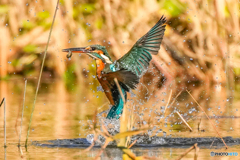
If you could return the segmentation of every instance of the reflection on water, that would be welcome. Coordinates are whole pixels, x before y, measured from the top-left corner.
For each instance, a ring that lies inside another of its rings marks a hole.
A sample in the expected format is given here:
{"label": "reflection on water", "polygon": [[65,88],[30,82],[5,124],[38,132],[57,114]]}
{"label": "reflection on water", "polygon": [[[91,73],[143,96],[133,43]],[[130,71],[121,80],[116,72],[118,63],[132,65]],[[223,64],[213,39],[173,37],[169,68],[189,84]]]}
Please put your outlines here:
{"label": "reflection on water", "polygon": [[[91,151],[87,152],[83,152],[83,149],[69,148],[71,149],[61,148],[48,148],[32,146],[28,148],[28,152],[27,153],[23,147],[23,159],[54,159],[52,160],[61,159],[94,159],[99,155],[100,151],[99,149],[92,149]],[[132,149],[132,150],[136,155],[137,156],[141,156],[160,157],[163,159],[175,159],[185,152],[187,148],[150,148],[146,149],[142,148],[137,148],[139,149]],[[100,156],[102,160],[112,159],[116,160],[120,160],[121,158],[122,152],[118,149],[107,148]],[[218,152],[226,152],[226,149],[207,149],[201,148],[198,154],[198,159],[203,159],[201,160],[209,159],[211,158],[210,153],[211,151]],[[5,159],[20,159],[20,154],[16,146],[11,146],[7,148],[7,153],[6,151],[7,158]],[[229,148],[228,152],[239,152],[240,147],[235,147],[233,148]],[[191,151],[185,158],[193,159],[195,152],[196,151]],[[2,159],[4,155],[2,147],[0,150],[0,155]],[[230,157],[234,159],[236,158],[237,159],[239,157]]]}
{"label": "reflection on water", "polygon": [[[66,89],[65,84],[60,80],[51,79],[41,84],[32,123],[30,134],[30,141],[40,140],[61,139],[86,137],[90,132],[87,120],[91,119],[96,109],[102,106],[98,112],[108,109],[108,105],[103,105],[108,101],[103,93],[97,90],[98,83],[95,80],[94,83],[84,82],[80,85],[75,84],[75,89],[70,91]],[[188,94],[184,90],[171,107],[165,108],[170,94],[171,88],[173,93],[172,97],[173,99],[182,88],[174,86],[157,91],[149,86],[142,85],[129,96],[129,103],[138,116],[135,123],[140,126],[148,125],[150,119],[151,123],[156,125],[156,130],[161,129],[166,132],[166,136],[179,137],[191,137],[208,136],[215,137],[217,135],[210,123]],[[239,106],[240,104],[238,92],[229,92],[233,95],[228,95],[225,87],[221,86],[214,86],[210,88],[203,85],[191,85],[186,89],[191,90],[192,94],[213,120],[222,136],[226,136],[239,137],[240,125],[239,119],[240,115]],[[6,151],[7,159],[20,159],[20,154],[17,147],[19,126],[21,117],[19,113],[21,107],[24,84],[24,80],[0,81],[0,98],[6,97],[7,112],[7,139],[8,147]],[[27,153],[23,147],[23,155],[25,159],[62,159],[67,158],[86,159],[97,156],[100,150],[96,149],[86,153],[82,153],[82,149],[45,148],[30,146]],[[185,149],[167,148],[158,148],[143,149],[140,148],[132,150],[138,155],[155,156],[159,156],[163,158],[176,158],[181,153],[185,152]],[[23,145],[25,139],[36,85],[35,80],[29,80],[27,87],[24,117],[23,124],[22,139],[21,141]],[[121,151],[114,149],[107,149],[101,154],[103,160],[110,156],[114,157],[121,155]],[[189,130],[174,111],[178,111],[188,122],[193,129],[193,132],[189,132]],[[201,149],[199,155],[203,159],[210,156],[210,149]],[[0,123],[0,142],[3,142],[3,123]],[[3,109],[1,106],[0,111],[0,122],[3,122]],[[234,146],[229,149],[231,152],[239,150],[240,147]],[[0,158],[5,156],[3,147],[0,147]],[[166,110],[165,118],[163,120],[161,113]],[[194,153],[190,153],[187,157],[194,157]],[[163,137],[163,131],[157,135]],[[160,118],[164,123],[160,125]],[[14,127],[17,123],[17,128]],[[200,129],[198,132],[198,125]]]}

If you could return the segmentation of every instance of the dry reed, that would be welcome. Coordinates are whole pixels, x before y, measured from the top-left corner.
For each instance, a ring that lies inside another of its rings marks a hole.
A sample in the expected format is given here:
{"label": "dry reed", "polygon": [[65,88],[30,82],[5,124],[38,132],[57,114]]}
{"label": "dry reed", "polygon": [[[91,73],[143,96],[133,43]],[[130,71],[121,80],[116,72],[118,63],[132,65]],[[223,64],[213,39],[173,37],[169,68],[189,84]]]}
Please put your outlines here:
{"label": "dry reed", "polygon": [[[120,120],[120,133],[122,132],[126,132],[127,130],[127,124],[126,109],[125,102],[126,102],[125,98],[122,92],[122,90],[118,82],[117,78],[114,78],[115,84],[117,85],[118,91],[121,96],[121,97],[123,100],[124,104],[123,108],[123,112]],[[119,143],[118,146],[125,146],[126,142],[126,138],[124,137],[122,138],[121,138]]]}
{"label": "dry reed", "polygon": [[[197,148],[197,143],[195,144],[184,152],[181,156],[180,156],[175,160],[180,160],[191,151],[195,148]],[[196,153],[197,153],[197,152],[196,151]]]}
{"label": "dry reed", "polygon": [[4,98],[3,98],[0,104],[0,108],[4,102],[4,147],[6,148],[7,147],[6,142],[6,101],[5,103],[6,99]]}
{"label": "dry reed", "polygon": [[204,113],[208,119],[211,125],[212,125],[216,132],[219,136],[223,142],[226,147],[227,150],[228,148],[228,147],[220,134],[217,129],[215,125],[214,125],[209,117],[205,111],[201,106],[192,95],[189,91],[187,91],[188,93],[192,98],[195,102],[200,108],[202,111],[203,113],[204,111]]}
{"label": "dry reed", "polygon": [[192,132],[192,129],[188,123],[186,121],[177,110],[176,112],[178,115],[186,125]]}
{"label": "dry reed", "polygon": [[25,100],[26,88],[27,84],[27,80],[25,80],[25,85],[24,90],[23,101],[22,110],[21,123],[20,127],[19,140],[18,147],[22,146],[20,144],[21,138],[22,128],[23,120],[24,110]]}
{"label": "dry reed", "polygon": [[3,102],[4,104],[4,147],[6,148],[7,147],[6,142],[6,98],[2,98],[4,99],[2,101],[0,105],[1,106]]}
{"label": "dry reed", "polygon": [[55,12],[53,18],[52,24],[50,29],[49,36],[47,41],[47,45],[46,46],[44,55],[40,71],[38,82],[36,91],[33,104],[31,115],[29,124],[27,134],[25,143],[25,147],[27,147],[28,139],[30,133],[30,129],[33,116],[34,108],[35,110],[35,105],[38,93],[38,92],[40,85],[41,78],[44,64],[45,61],[48,48],[48,47],[50,40],[51,35],[54,23],[56,17],[57,9],[58,11],[59,0],[58,0],[56,5]]}

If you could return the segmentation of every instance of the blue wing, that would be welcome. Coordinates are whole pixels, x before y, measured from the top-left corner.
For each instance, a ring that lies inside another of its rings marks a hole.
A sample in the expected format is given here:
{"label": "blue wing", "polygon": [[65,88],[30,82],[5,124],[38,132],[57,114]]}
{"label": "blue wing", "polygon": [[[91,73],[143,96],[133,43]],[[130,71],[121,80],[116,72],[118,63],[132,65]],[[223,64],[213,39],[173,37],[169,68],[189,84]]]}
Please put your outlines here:
{"label": "blue wing", "polygon": [[158,54],[160,47],[164,34],[166,25],[162,25],[166,22],[166,19],[163,15],[158,22],[157,22],[153,28],[136,42],[129,52],[126,54],[116,62],[116,68],[119,69],[124,69],[132,72],[135,74],[139,77],[141,77],[146,71],[152,58],[151,54],[155,55]]}

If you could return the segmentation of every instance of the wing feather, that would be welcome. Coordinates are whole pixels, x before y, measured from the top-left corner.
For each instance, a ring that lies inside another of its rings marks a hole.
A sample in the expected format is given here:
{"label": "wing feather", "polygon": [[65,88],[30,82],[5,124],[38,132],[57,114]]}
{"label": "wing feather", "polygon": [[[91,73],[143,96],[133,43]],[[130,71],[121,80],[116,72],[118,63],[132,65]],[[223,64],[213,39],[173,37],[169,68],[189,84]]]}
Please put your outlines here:
{"label": "wing feather", "polygon": [[141,77],[146,71],[152,58],[152,54],[154,55],[158,54],[165,30],[166,25],[162,25],[166,22],[166,17],[162,16],[159,21],[155,24],[155,26],[151,28],[149,32],[148,32],[142,37],[138,40],[130,50],[130,51],[117,61],[117,65],[119,69],[124,69],[130,71],[135,74],[139,77]]}

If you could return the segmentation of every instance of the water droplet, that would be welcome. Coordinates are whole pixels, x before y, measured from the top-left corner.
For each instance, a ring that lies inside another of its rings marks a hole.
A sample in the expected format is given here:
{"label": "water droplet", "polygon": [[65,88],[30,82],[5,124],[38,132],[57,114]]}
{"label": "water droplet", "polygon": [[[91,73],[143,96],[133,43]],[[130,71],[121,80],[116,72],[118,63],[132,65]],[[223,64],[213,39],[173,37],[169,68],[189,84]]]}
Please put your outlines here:
{"label": "water droplet", "polygon": [[86,25],[90,26],[90,23],[86,23]]}
{"label": "water droplet", "polygon": [[226,101],[229,101],[229,99],[228,97]]}
{"label": "water droplet", "polygon": [[26,3],[26,6],[28,6],[28,3]]}
{"label": "water droplet", "polygon": [[11,64],[11,61],[8,61],[9,64]]}
{"label": "water droplet", "polygon": [[8,23],[6,23],[6,26],[8,26]]}
{"label": "water droplet", "polygon": [[109,44],[111,44],[110,40],[108,43]]}
{"label": "water droplet", "polygon": [[124,42],[125,41],[121,42],[124,43]]}
{"label": "water droplet", "polygon": [[184,38],[183,42],[187,41],[185,40]]}
{"label": "water droplet", "polygon": [[193,59],[194,58],[190,58],[191,62]]}

